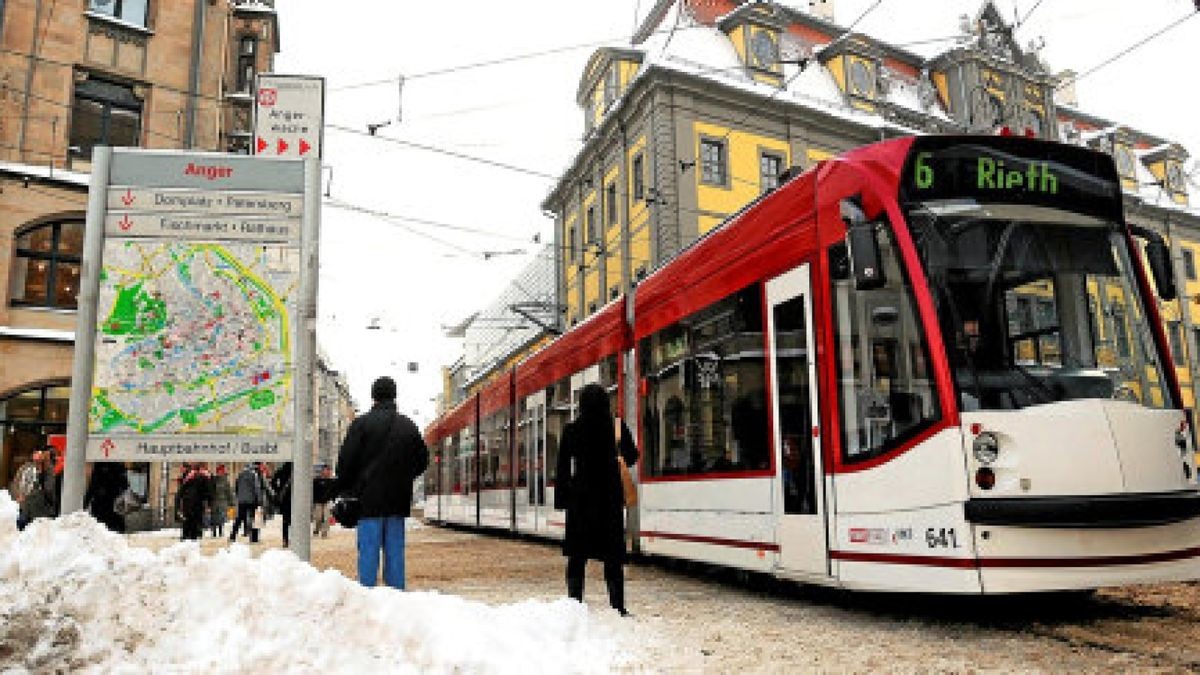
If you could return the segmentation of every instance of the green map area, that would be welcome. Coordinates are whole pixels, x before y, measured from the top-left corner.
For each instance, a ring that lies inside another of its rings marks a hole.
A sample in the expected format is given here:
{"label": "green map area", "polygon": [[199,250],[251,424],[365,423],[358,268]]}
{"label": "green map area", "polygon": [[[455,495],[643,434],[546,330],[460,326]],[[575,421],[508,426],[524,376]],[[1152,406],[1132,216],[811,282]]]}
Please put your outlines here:
{"label": "green map area", "polygon": [[94,382],[89,425],[92,434],[183,434],[283,435],[293,429],[292,300],[299,286],[298,251],[287,246],[111,239],[106,242],[100,288]]}

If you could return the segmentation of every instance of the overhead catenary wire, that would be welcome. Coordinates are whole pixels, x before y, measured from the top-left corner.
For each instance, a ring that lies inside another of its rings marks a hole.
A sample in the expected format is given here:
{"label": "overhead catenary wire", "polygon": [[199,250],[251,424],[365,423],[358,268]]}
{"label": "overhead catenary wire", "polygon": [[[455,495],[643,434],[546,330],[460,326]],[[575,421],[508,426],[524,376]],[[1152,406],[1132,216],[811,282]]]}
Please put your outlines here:
{"label": "overhead catenary wire", "polygon": [[1085,71],[1081,74],[1066,80],[1057,85],[1056,90],[1078,82],[1130,53],[1187,21],[1200,13],[1200,8],[1198,8],[1175,20],[1145,37],[1133,44]]}

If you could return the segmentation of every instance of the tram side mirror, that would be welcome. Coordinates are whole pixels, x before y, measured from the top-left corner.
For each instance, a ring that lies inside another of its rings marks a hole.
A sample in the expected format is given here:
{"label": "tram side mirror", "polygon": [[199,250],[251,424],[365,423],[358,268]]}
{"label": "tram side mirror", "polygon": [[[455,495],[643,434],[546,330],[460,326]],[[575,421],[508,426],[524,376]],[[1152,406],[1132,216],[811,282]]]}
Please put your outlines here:
{"label": "tram side mirror", "polygon": [[850,266],[857,290],[873,290],[885,286],[886,280],[882,266],[882,254],[875,234],[876,224],[867,221],[866,217],[856,198],[847,198],[840,201],[841,216],[847,227],[847,240]]}
{"label": "tram side mirror", "polygon": [[1160,298],[1167,301],[1173,300],[1177,297],[1177,293],[1171,268],[1170,252],[1168,247],[1161,235],[1151,230],[1136,226],[1131,226],[1130,230],[1136,236],[1146,241],[1146,258]]}

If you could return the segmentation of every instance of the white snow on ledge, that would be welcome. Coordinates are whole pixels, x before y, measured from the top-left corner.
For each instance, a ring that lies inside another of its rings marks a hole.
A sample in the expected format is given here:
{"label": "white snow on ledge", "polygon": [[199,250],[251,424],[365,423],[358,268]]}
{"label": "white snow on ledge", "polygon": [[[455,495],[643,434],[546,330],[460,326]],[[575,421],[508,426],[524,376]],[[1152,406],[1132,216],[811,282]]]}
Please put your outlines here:
{"label": "white snow on ledge", "polygon": [[366,589],[335,571],[319,572],[287,551],[268,551],[256,560],[240,545],[206,557],[194,542],[176,544],[157,553],[132,546],[81,511],[55,520],[38,520],[18,534],[15,525],[17,507],[6,491],[0,491],[0,596],[5,600],[6,646],[17,648],[0,665],[7,672],[106,672],[517,673],[606,672],[622,667],[618,641],[591,619],[585,606],[568,599],[493,606],[432,592],[401,592],[388,588]]}
{"label": "white snow on ledge", "polygon": [[75,338],[74,331],[50,329],[28,328],[21,328],[5,326],[0,326],[0,336],[7,337],[53,341],[70,342],[74,342]]}
{"label": "white snow on ledge", "polygon": [[90,174],[59,168],[51,169],[47,166],[0,161],[0,171],[8,172],[31,177],[41,178],[64,183],[88,187],[90,180]]}

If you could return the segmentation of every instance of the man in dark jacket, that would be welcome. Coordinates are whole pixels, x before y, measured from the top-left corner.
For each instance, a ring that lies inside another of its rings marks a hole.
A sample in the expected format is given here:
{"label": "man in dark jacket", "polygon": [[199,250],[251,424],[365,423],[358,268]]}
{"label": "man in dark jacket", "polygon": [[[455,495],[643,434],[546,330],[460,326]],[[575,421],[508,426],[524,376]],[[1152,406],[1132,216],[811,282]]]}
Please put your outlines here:
{"label": "man in dark jacket", "polygon": [[359,582],[368,587],[376,586],[381,551],[384,559],[384,580],[387,585],[400,589],[405,587],[404,549],[405,541],[405,519],[410,513],[414,480],[424,472],[428,464],[428,450],[420,432],[411,420],[398,412],[395,404],[396,384],[390,377],[380,377],[372,386],[373,409],[352,421],[339,455],[336,472],[339,494],[359,497],[362,508],[362,516],[357,526]]}

